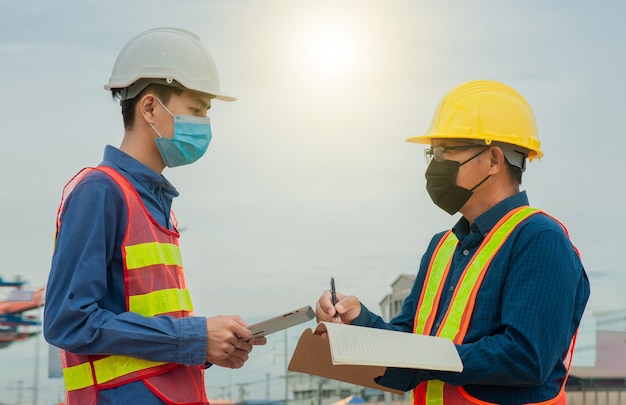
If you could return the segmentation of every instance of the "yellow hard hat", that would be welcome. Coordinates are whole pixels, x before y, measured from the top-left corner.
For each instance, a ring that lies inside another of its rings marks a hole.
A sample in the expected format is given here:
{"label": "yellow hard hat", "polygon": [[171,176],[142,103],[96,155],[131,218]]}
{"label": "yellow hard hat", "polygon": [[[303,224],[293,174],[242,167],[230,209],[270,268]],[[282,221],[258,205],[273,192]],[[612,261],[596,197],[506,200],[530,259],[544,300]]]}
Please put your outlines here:
{"label": "yellow hard hat", "polygon": [[527,151],[529,160],[543,156],[540,146],[534,114],[528,102],[514,89],[504,84],[494,81],[480,80],[466,82],[452,89],[441,101],[434,115],[429,129],[425,135],[416,136],[408,138],[408,142],[422,143],[429,144],[433,138],[472,140],[484,141],[486,145],[496,142],[514,145]]}

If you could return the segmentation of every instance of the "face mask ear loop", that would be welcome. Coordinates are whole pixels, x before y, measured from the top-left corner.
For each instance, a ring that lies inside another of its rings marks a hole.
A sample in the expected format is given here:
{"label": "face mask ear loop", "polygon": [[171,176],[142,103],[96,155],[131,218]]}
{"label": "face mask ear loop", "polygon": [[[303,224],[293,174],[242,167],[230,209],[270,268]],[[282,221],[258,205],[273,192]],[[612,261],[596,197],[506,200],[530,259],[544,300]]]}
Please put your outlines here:
{"label": "face mask ear loop", "polygon": [[487,147],[481,151],[473,156],[469,158],[465,161],[459,164],[459,166],[461,166],[476,158],[490,148],[488,147]]}
{"label": "face mask ear loop", "polygon": [[471,192],[472,190],[472,192],[486,181],[492,176],[490,175],[487,176],[479,183],[470,190]]}
{"label": "face mask ear loop", "polygon": [[169,110],[159,98],[155,97],[157,101],[165,110],[169,114],[173,117],[174,117],[174,114],[171,112]]}
{"label": "face mask ear loop", "polygon": [[[475,155],[471,157],[465,161],[459,164],[459,167],[465,164],[474,159],[489,149],[488,145],[487,147]],[[472,192],[486,181],[491,177],[491,175],[487,175],[481,182],[480,181],[477,185],[470,189]]]}
{"label": "face mask ear loop", "polygon": [[151,123],[150,125],[152,128],[157,134],[159,138],[163,138],[163,137],[153,124]]}
{"label": "face mask ear loop", "polygon": [[[155,98],[160,105],[165,109],[165,111],[173,117],[175,116],[169,111],[169,110],[158,97],[155,97]],[[163,137],[153,124],[151,123],[150,125],[160,138],[164,138]]]}

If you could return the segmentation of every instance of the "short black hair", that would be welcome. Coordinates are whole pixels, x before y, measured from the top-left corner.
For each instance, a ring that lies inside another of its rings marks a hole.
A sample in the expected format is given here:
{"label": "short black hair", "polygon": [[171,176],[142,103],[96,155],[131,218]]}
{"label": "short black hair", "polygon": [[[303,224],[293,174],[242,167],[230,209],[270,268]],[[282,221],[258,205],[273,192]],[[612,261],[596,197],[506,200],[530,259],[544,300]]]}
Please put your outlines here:
{"label": "short black hair", "polygon": [[519,167],[512,164],[505,158],[504,160],[506,164],[507,171],[511,180],[515,182],[519,185],[523,184],[522,183],[522,176],[523,170]]}
{"label": "short black hair", "polygon": [[[136,96],[137,97],[120,101],[124,127],[125,130],[132,129],[135,121],[135,108],[138,101],[144,94],[150,91],[154,92],[161,102],[167,105],[172,95],[180,95],[184,90],[182,87],[157,84],[151,83]],[[114,100],[121,100],[122,98],[121,93],[122,89],[112,89],[112,96]]]}

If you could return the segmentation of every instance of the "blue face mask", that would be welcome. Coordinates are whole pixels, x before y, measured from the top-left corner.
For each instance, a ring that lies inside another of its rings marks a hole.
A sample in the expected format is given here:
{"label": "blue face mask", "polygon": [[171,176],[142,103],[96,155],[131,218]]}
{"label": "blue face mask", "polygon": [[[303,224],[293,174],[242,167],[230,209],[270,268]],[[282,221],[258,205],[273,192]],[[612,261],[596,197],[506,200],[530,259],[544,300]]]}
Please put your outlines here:
{"label": "blue face mask", "polygon": [[161,101],[157,100],[169,114],[173,116],[174,120],[174,134],[172,139],[163,137],[155,127],[151,124],[152,127],[159,136],[155,141],[165,164],[169,167],[174,167],[189,164],[195,162],[205,154],[211,140],[212,136],[210,121],[209,117],[200,117],[181,115],[174,115],[165,107]]}

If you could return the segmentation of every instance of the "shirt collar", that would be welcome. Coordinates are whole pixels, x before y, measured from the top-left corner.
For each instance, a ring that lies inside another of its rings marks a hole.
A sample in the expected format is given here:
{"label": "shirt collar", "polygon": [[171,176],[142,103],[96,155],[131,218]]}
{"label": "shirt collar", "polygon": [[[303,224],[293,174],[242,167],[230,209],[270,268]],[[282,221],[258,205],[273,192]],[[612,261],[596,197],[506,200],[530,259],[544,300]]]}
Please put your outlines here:
{"label": "shirt collar", "polygon": [[105,148],[104,156],[102,164],[116,168],[125,175],[132,178],[147,189],[154,193],[157,190],[170,194],[172,198],[178,196],[179,194],[175,187],[163,176],[156,172],[126,153],[108,144]]}
{"label": "shirt collar", "polygon": [[529,203],[526,191],[522,191],[511,196],[500,202],[476,218],[475,222],[471,226],[465,217],[462,217],[455,225],[452,230],[459,240],[470,232],[479,232],[484,238],[498,222],[502,218],[509,212],[516,208],[529,205]]}

